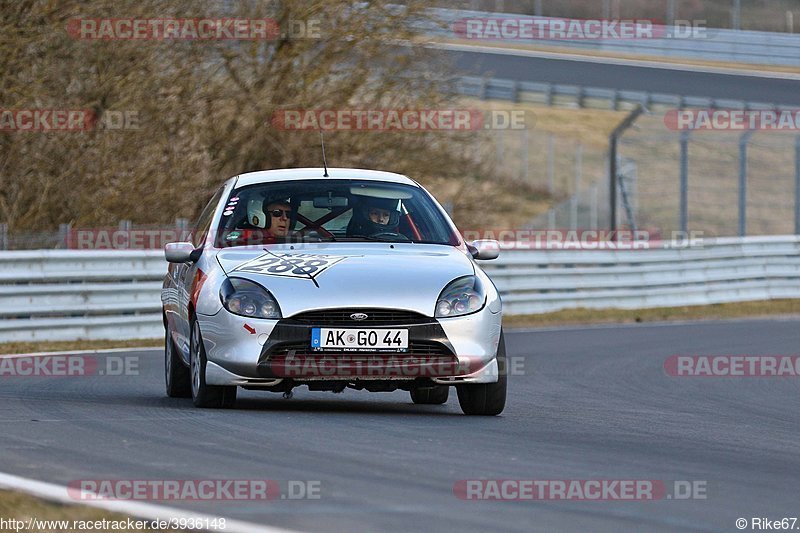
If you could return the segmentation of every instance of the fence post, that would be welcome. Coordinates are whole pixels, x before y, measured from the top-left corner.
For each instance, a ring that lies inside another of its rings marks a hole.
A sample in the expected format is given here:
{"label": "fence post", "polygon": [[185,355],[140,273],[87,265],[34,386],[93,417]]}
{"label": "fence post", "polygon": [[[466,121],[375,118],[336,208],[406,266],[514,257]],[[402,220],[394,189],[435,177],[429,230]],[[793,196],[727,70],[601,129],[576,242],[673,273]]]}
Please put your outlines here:
{"label": "fence post", "polygon": [[618,140],[622,135],[636,120],[645,110],[640,104],[628,114],[628,115],[613,131],[609,139],[609,170],[608,174],[609,180],[609,190],[610,224],[609,228],[614,239],[616,240],[617,218],[617,154]]}
{"label": "fence post", "polygon": [[498,164],[502,163],[504,155],[504,130],[499,130],[496,135],[497,140],[496,141],[496,153]]}
{"label": "fence post", "polygon": [[[550,194],[551,200],[554,196],[555,192],[555,167],[554,157],[555,145],[554,138],[551,133],[548,137],[547,170],[547,179],[548,193]],[[548,213],[548,229],[554,229],[555,225],[555,211],[552,207]]]}
{"label": "fence post", "polygon": [[674,26],[675,22],[676,15],[676,11],[675,0],[667,0],[667,7],[666,24],[669,26]]}
{"label": "fence post", "polygon": [[582,173],[583,151],[583,146],[579,143],[576,148],[575,159],[575,175],[573,193],[571,200],[570,229],[578,229],[578,211]]}
{"label": "fence post", "polygon": [[179,217],[175,219],[175,224],[177,231],[178,236],[177,240],[182,241],[186,240],[189,224],[188,219]]}
{"label": "fence post", "polygon": [[590,199],[590,229],[597,230],[599,225],[598,204],[598,186],[596,182],[592,182],[591,186]]}
{"label": "fence post", "polygon": [[795,139],[795,234],[800,236],[800,134]]}
{"label": "fence post", "polygon": [[735,30],[741,29],[741,0],[732,0],[731,21],[731,28]]}
{"label": "fence post", "polygon": [[754,130],[749,130],[741,135],[739,143],[739,188],[738,211],[738,235],[742,237],[746,236],[746,210],[747,188],[747,145]]}
{"label": "fence post", "polygon": [[59,224],[59,245],[56,247],[60,247],[64,249],[70,249],[71,224],[67,223]]}
{"label": "fence post", "polygon": [[683,131],[680,137],[680,209],[679,222],[680,230],[685,236],[688,231],[688,147],[690,135],[689,131]]}
{"label": "fence post", "polygon": [[527,183],[530,177],[529,170],[529,154],[530,146],[529,131],[527,127],[525,127],[523,135],[523,172],[522,179]]}
{"label": "fence post", "polygon": [[0,250],[9,250],[8,223],[0,223]]}

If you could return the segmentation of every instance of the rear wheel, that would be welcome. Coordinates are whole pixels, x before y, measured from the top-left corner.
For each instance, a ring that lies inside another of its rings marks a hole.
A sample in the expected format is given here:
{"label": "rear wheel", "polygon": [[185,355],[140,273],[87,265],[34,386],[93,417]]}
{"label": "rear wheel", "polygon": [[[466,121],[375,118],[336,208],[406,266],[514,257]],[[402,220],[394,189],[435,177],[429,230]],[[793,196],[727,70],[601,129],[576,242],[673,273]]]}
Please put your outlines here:
{"label": "rear wheel", "polygon": [[447,402],[449,395],[449,386],[436,386],[428,388],[419,388],[411,390],[410,394],[413,403],[418,404],[439,405]]}
{"label": "rear wheel", "polygon": [[171,329],[167,323],[165,326],[165,372],[166,392],[167,396],[175,398],[187,398],[192,396],[191,392],[190,371],[180,359],[174,345],[171,335]]}
{"label": "rear wheel", "polygon": [[460,406],[464,414],[490,416],[498,415],[504,410],[507,392],[507,370],[504,337],[501,331],[497,354],[498,372],[498,381],[494,383],[457,385],[457,393]]}
{"label": "rear wheel", "polygon": [[236,403],[237,386],[214,386],[206,384],[206,370],[207,360],[198,322],[193,319],[190,344],[191,395],[195,406],[203,408],[232,408]]}

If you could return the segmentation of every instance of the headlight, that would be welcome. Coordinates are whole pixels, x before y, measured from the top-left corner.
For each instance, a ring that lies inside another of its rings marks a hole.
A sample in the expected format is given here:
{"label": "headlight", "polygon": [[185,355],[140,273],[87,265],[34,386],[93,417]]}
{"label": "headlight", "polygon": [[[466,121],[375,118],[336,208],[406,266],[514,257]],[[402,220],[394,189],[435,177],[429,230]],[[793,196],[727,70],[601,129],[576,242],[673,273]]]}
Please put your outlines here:
{"label": "headlight", "polygon": [[435,318],[443,318],[461,316],[477,312],[485,306],[486,298],[482,283],[478,277],[472,275],[459,278],[448,284],[442,292],[436,303]]}
{"label": "headlight", "polygon": [[225,279],[220,290],[220,299],[225,309],[234,314],[242,316],[255,318],[276,319],[281,318],[281,312],[278,304],[274,297],[264,288],[254,282],[240,278],[233,277]]}

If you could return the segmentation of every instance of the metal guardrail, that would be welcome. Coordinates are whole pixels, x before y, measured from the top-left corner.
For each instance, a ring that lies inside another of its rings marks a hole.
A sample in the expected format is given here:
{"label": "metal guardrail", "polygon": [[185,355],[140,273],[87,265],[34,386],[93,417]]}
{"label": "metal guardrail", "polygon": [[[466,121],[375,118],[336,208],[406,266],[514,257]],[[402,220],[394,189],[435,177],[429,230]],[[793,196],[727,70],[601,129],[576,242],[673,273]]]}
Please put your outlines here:
{"label": "metal guardrail", "polygon": [[[539,249],[505,249],[499,260],[482,264],[502,293],[505,312],[509,314],[538,313],[568,308],[641,308],[707,304],[781,298],[800,298],[800,236],[776,236],[719,239],[704,246],[678,249],[600,250]],[[157,338],[163,335],[160,307],[160,286],[167,267],[161,251],[48,251],[0,251],[0,342],[18,341]]]}
{"label": "metal guardrail", "polygon": [[629,309],[711,304],[742,301],[800,297],[800,236],[777,236],[769,237],[724,238],[706,245],[680,249],[604,250],[524,250],[504,251],[500,261],[485,264],[484,268],[495,282],[503,297],[505,312],[509,314],[539,313],[570,308],[612,308]]}
{"label": "metal guardrail", "polygon": [[759,102],[659,93],[547,83],[529,82],[506,79],[486,78],[465,76],[460,78],[456,86],[458,93],[464,96],[479,98],[485,100],[494,99],[522,103],[531,103],[555,106],[620,110],[629,110],[640,105],[649,110],[695,108],[712,109],[759,110],[792,110],[792,107]]}
{"label": "metal guardrail", "polygon": [[[627,54],[758,64],[792,66],[800,66],[800,34],[708,28],[703,37],[687,38],[620,39],[587,39],[577,40],[555,39],[509,39],[502,42],[532,44],[566,48]],[[417,27],[428,35],[449,38],[459,38],[453,28],[455,23],[464,19],[533,18],[529,15],[436,8],[430,8],[430,20],[417,22]],[[668,35],[674,35],[674,27],[666,26]]]}
{"label": "metal guardrail", "polygon": [[160,289],[167,267],[162,250],[98,251],[39,250],[35,251],[0,251],[0,342],[50,340],[155,338],[162,335]]}

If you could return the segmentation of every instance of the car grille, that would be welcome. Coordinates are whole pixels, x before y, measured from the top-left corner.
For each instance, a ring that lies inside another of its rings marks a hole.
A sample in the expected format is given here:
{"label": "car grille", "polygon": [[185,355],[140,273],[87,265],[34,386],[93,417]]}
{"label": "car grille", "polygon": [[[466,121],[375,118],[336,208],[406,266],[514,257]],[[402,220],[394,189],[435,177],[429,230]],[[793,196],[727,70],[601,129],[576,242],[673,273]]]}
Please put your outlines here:
{"label": "car grille", "polygon": [[[320,326],[347,326],[378,325],[395,325],[429,323],[435,320],[419,313],[406,311],[387,309],[362,309],[344,308],[305,312],[291,317],[287,320],[304,324]],[[355,313],[362,313],[368,316],[363,320],[355,320],[349,317]]]}

